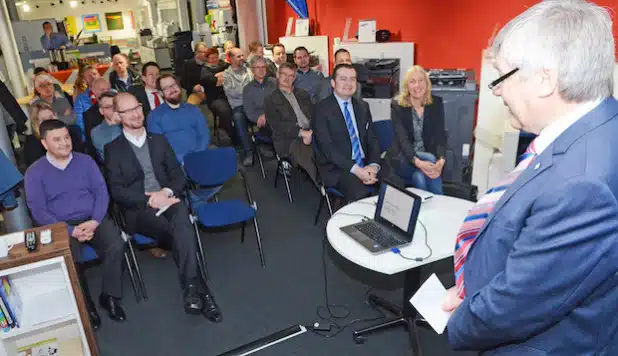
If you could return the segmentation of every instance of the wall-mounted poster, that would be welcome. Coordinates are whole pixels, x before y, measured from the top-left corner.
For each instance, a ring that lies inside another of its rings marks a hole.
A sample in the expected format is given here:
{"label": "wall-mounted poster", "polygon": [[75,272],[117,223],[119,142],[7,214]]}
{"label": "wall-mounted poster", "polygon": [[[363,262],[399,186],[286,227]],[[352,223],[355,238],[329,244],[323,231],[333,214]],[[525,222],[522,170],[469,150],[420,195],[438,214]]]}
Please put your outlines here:
{"label": "wall-mounted poster", "polygon": [[99,16],[98,14],[89,14],[87,15],[82,15],[83,28],[84,32],[99,32],[102,30],[100,21]]}
{"label": "wall-mounted poster", "polygon": [[107,28],[108,31],[119,30],[123,30],[124,26],[122,12],[112,12],[110,13],[105,13],[105,16]]}

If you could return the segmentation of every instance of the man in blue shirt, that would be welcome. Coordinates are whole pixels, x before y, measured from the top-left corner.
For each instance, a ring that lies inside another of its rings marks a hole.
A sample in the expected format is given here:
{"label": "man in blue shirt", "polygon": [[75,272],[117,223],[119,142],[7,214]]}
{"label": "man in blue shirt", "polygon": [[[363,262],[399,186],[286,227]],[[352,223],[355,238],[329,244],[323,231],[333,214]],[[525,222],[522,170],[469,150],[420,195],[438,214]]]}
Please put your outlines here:
{"label": "man in blue shirt", "polygon": [[157,79],[157,88],[163,95],[164,103],[150,113],[147,120],[147,127],[149,132],[165,136],[175,153],[179,162],[182,162],[185,155],[192,152],[202,151],[208,148],[210,140],[210,134],[207,122],[200,110],[195,106],[181,102],[181,92],[179,83],[175,76],[168,74],[164,74]]}
{"label": "man in blue shirt", "polygon": [[61,33],[53,32],[52,24],[46,20],[43,24],[44,35],[40,38],[42,48],[45,50],[63,49],[72,47],[72,44],[65,35]]}
{"label": "man in blue shirt", "polygon": [[92,142],[96,150],[97,156],[100,163],[104,163],[104,146],[115,139],[123,132],[120,123],[120,118],[114,108],[114,98],[117,94],[116,92],[110,90],[100,95],[98,101],[99,111],[104,118],[104,121],[94,128],[91,133]]}

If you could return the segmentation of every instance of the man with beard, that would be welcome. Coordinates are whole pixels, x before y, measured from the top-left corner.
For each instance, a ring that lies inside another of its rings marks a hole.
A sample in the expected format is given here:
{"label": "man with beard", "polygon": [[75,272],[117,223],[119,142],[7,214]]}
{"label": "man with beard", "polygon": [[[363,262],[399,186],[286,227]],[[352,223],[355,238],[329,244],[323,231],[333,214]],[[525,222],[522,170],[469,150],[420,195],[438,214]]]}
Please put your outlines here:
{"label": "man with beard", "polygon": [[181,91],[179,83],[175,76],[168,74],[164,74],[157,79],[157,88],[163,95],[164,103],[150,113],[148,117],[148,125],[149,132],[165,136],[175,153],[179,162],[181,162],[186,154],[207,149],[210,141],[210,134],[206,120],[197,106],[181,102]]}
{"label": "man with beard", "polygon": [[[105,171],[111,197],[120,207],[126,218],[127,228],[130,233],[139,233],[151,237],[164,245],[171,244],[174,259],[179,271],[179,278],[184,297],[184,311],[189,314],[202,314],[212,322],[221,322],[222,315],[205,281],[201,278],[198,265],[196,235],[189,218],[189,211],[182,198],[187,184],[185,175],[166,139],[160,135],[146,133],[143,123],[144,119],[141,106],[134,96],[129,93],[119,93],[114,100],[114,107],[121,119],[123,133],[113,141],[105,146]],[[164,76],[162,84],[167,87],[177,85],[174,78]],[[164,105],[153,112],[161,110]]]}

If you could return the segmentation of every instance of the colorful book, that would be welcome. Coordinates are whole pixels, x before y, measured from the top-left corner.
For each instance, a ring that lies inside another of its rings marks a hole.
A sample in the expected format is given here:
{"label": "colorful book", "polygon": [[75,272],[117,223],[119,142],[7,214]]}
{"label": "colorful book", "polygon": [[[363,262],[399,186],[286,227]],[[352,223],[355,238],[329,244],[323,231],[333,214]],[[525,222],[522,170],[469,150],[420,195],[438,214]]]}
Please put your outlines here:
{"label": "colorful book", "polygon": [[4,315],[6,321],[9,327],[14,327],[14,325],[15,325],[13,320],[10,316],[10,314],[8,311],[8,309],[3,299],[0,298],[0,309]]}
{"label": "colorful book", "polygon": [[5,317],[4,318],[4,314],[0,311],[0,329],[4,330],[6,332],[10,330],[10,328]]}
{"label": "colorful book", "polygon": [[12,319],[12,325],[19,328],[19,321],[21,317],[22,305],[21,301],[14,288],[13,290],[12,285],[8,276],[2,276],[0,279],[0,300],[4,302],[8,312],[7,319]]}

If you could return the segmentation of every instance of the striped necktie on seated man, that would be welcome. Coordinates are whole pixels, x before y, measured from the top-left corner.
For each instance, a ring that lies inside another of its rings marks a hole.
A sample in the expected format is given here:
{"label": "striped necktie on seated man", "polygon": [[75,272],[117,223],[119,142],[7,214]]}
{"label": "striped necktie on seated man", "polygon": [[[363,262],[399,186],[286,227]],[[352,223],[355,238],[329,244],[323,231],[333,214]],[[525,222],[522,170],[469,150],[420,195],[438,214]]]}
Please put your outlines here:
{"label": "striped necktie on seated man", "polygon": [[499,200],[507,189],[534,160],[537,155],[533,141],[528,147],[526,151],[521,157],[519,164],[501,181],[494,187],[488,190],[469,211],[457,235],[455,250],[454,266],[457,291],[458,298],[464,299],[465,295],[464,280],[464,267],[466,258],[471,246],[472,246],[485,222],[491,213],[495,205]]}

